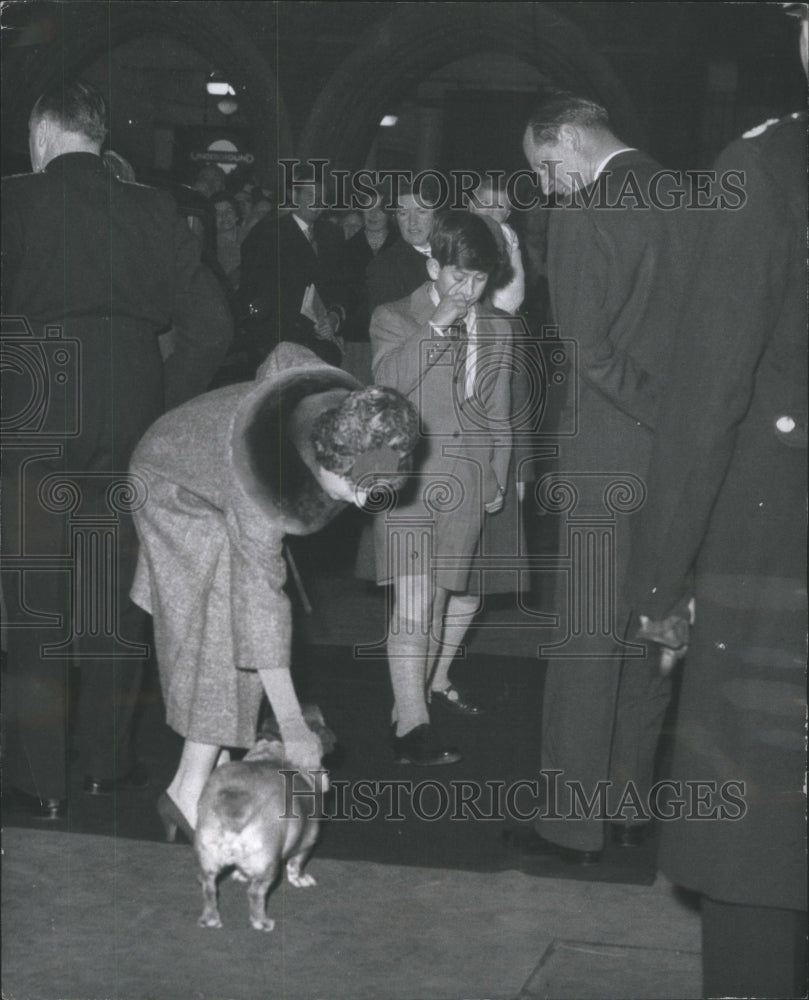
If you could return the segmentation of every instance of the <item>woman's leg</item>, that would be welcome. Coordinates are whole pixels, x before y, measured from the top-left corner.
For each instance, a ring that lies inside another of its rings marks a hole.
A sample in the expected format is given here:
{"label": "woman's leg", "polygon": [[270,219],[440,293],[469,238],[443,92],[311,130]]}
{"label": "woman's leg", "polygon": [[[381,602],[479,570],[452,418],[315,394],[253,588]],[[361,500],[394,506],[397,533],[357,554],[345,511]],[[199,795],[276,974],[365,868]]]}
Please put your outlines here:
{"label": "woman's leg", "polygon": [[218,745],[212,745],[185,740],[177,772],[168,787],[167,793],[184,815],[191,827],[196,828],[198,801],[204,786],[216,763],[221,749]]}
{"label": "woman's leg", "polygon": [[388,630],[387,649],[390,673],[394,696],[394,709],[393,720],[396,724],[396,735],[402,737],[418,726],[430,722],[426,701],[426,675],[433,595],[429,576],[425,575],[395,577],[394,582],[394,605]]}
{"label": "woman's leg", "polygon": [[479,599],[478,595],[462,594],[451,594],[447,601],[447,592],[443,591],[446,608],[442,605],[440,609],[434,604],[434,630],[441,638],[438,660],[432,674],[430,686],[433,691],[445,691],[450,684],[448,675],[451,664],[467,632],[479,609]]}

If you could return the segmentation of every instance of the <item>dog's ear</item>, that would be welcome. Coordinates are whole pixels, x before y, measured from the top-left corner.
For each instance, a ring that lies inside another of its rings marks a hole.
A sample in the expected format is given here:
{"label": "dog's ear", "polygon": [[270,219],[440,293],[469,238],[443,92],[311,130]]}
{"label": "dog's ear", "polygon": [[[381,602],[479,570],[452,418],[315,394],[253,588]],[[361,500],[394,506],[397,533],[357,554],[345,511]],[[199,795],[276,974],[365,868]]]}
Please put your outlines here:
{"label": "dog's ear", "polygon": [[337,740],[333,731],[323,723],[323,725],[311,727],[319,739],[322,747],[322,756],[326,756],[334,750],[337,744]]}
{"label": "dog's ear", "polygon": [[301,706],[301,710],[304,720],[313,732],[319,732],[319,728],[325,727],[325,721],[319,706],[307,703]]}
{"label": "dog's ear", "polygon": [[243,759],[246,761],[257,760],[273,760],[283,757],[283,744],[280,738],[276,738],[259,736],[255,744],[247,753]]}
{"label": "dog's ear", "polygon": [[304,719],[309,727],[318,737],[321,743],[323,756],[327,755],[335,749],[337,742],[336,736],[333,732],[326,724],[322,713],[318,705],[312,704],[306,704],[302,706],[302,712]]}
{"label": "dog's ear", "polygon": [[277,742],[282,740],[280,730],[274,716],[271,714],[266,716],[262,721],[257,732],[257,738],[261,739],[265,739],[271,742]]}

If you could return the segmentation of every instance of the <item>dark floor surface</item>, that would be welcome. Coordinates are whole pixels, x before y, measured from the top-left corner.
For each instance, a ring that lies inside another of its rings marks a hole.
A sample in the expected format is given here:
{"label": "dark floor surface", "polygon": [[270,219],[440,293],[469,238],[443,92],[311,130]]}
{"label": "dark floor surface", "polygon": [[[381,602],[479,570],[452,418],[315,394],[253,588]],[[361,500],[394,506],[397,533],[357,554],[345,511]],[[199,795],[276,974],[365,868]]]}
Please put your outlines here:
{"label": "dark floor surface", "polygon": [[[338,740],[338,750],[328,762],[334,789],[323,805],[330,819],[323,823],[318,854],[337,859],[486,872],[514,869],[545,876],[651,885],[655,874],[656,836],[637,849],[621,849],[609,843],[600,864],[581,868],[555,860],[517,858],[500,844],[500,833],[510,822],[505,794],[515,782],[538,778],[543,665],[536,653],[542,631],[535,625],[548,601],[542,580],[520,593],[487,597],[463,651],[451,669],[454,682],[461,683],[489,710],[484,718],[468,721],[433,708],[434,721],[446,743],[459,747],[465,758],[457,766],[426,769],[396,765],[392,758],[389,723],[392,698],[384,650],[386,595],[384,590],[354,578],[352,559],[357,537],[357,521],[350,521],[294,548],[310,610],[304,612],[297,588],[290,586],[297,609],[293,675],[302,700],[317,702]],[[80,764],[71,776],[68,816],[47,828],[154,841],[164,837],[154,803],[173,775],[183,741],[165,725],[157,672],[153,665],[144,686],[137,736],[138,756],[150,769],[150,786],[99,799],[82,794]],[[10,826],[43,826],[5,796],[3,820]],[[528,810],[537,802],[527,787],[515,800],[516,810]],[[357,782],[403,782],[411,784],[397,792],[395,787],[361,786]],[[663,741],[659,770],[665,774],[668,740]],[[411,807],[410,797],[417,786],[417,813]],[[474,797],[474,806],[463,807],[461,796]],[[392,797],[400,795],[401,811]]]}

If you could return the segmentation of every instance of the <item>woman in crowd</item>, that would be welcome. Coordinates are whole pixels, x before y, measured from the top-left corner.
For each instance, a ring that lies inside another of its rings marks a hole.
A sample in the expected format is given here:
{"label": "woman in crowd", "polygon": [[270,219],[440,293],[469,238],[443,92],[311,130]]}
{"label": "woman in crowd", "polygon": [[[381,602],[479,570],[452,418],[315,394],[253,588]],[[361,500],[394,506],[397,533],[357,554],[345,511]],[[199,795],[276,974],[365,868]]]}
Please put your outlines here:
{"label": "woman in crowd", "polygon": [[384,195],[381,190],[376,192],[375,202],[361,213],[362,227],[346,242],[343,255],[344,283],[349,303],[344,331],[345,347],[343,367],[364,384],[372,382],[369,332],[370,314],[366,276],[367,267],[378,254],[394,244],[398,238],[384,205]]}
{"label": "woman in crowd", "polygon": [[157,420],[141,441],[131,463],[133,482],[146,499],[134,515],[141,547],[132,600],[153,615],[155,642],[168,724],[185,739],[178,770],[157,804],[170,841],[179,827],[189,838],[194,830],[199,795],[223,748],[246,748],[253,744],[261,698],[266,693],[291,757],[306,767],[318,768],[321,756],[317,739],[304,723],[290,677],[291,608],[283,590],[286,575],[283,536],[315,533],[351,503],[362,506],[375,483],[398,487],[417,438],[417,416],[412,406],[395,391],[374,386],[359,390],[352,376],[327,365],[302,346],[282,343],[260,368],[255,382],[229,386],[197,398]]}
{"label": "woman in crowd", "polygon": [[233,196],[223,193],[214,196],[213,202],[216,218],[217,259],[231,287],[236,290],[239,285],[241,258],[241,241],[242,237],[238,204]]}

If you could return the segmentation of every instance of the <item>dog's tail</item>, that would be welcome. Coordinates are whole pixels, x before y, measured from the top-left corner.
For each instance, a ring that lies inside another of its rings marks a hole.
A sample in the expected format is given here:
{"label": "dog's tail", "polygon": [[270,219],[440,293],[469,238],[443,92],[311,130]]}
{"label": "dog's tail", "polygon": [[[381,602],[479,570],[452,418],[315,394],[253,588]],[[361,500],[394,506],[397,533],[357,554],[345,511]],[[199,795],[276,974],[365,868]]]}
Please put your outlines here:
{"label": "dog's tail", "polygon": [[247,789],[241,788],[226,787],[220,789],[217,794],[217,803],[216,810],[219,816],[226,818],[236,831],[240,830],[249,819],[251,811],[252,795]]}

